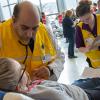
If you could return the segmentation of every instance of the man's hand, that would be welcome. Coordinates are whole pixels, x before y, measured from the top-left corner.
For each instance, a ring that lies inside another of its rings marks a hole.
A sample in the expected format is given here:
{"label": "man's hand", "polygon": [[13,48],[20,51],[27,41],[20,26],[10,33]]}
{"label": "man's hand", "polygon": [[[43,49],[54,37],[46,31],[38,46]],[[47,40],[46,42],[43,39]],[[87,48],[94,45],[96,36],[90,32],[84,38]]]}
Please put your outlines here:
{"label": "man's hand", "polygon": [[85,46],[87,47],[80,47],[79,50],[80,52],[85,53],[89,52],[91,48],[90,46]]}
{"label": "man's hand", "polygon": [[100,45],[100,36],[98,36],[98,38],[97,36],[92,44],[90,49],[92,50],[93,49],[98,49],[98,48]]}
{"label": "man's hand", "polygon": [[100,40],[100,36],[97,36],[95,39],[95,41],[99,41]]}
{"label": "man's hand", "polygon": [[43,66],[39,68],[33,70],[33,76],[32,80],[43,79],[47,80],[50,76],[50,72],[48,68],[45,66]]}

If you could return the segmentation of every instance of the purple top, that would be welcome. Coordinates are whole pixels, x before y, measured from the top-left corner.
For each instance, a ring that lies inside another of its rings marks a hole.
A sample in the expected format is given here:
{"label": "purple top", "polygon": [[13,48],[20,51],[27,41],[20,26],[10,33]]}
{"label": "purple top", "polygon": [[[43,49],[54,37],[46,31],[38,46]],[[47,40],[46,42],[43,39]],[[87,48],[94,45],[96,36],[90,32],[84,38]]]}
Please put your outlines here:
{"label": "purple top", "polygon": [[[77,48],[84,47],[85,47],[85,45],[83,37],[82,32],[79,26],[76,26],[76,46]],[[83,23],[82,28],[83,29],[88,31],[92,34],[93,34],[94,37],[98,36],[97,35],[97,19],[95,14],[94,16],[95,20],[95,24],[93,30],[91,30],[88,24]]]}

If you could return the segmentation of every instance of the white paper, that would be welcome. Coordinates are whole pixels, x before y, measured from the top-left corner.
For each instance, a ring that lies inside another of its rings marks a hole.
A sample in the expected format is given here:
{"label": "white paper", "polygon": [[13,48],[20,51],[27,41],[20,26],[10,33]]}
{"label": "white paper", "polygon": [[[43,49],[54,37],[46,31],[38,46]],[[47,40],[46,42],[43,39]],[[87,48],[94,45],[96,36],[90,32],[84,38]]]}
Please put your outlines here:
{"label": "white paper", "polygon": [[83,72],[81,77],[84,78],[89,78],[100,77],[100,68],[94,69],[95,68],[86,67]]}

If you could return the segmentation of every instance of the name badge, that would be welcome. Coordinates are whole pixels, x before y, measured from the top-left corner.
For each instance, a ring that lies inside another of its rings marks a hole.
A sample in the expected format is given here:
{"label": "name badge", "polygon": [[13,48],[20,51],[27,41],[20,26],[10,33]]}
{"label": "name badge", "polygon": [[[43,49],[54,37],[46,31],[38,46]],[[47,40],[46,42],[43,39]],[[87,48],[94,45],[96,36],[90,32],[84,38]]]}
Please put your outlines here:
{"label": "name badge", "polygon": [[47,62],[51,61],[51,56],[52,55],[48,54],[42,57],[42,59],[43,63],[47,63]]}

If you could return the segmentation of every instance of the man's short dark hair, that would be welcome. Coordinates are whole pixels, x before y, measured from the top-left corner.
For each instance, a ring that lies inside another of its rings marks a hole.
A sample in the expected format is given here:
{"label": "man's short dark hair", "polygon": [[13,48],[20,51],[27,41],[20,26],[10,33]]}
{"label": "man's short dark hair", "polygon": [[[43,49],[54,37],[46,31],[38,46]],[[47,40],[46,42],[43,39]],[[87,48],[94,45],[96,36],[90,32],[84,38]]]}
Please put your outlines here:
{"label": "man's short dark hair", "polygon": [[83,1],[79,2],[79,4],[76,9],[76,13],[77,17],[84,16],[86,14],[91,12],[91,5],[92,3],[88,1]]}
{"label": "man's short dark hair", "polygon": [[20,10],[19,4],[16,4],[14,8],[13,15],[16,19],[17,18],[19,14]]}

